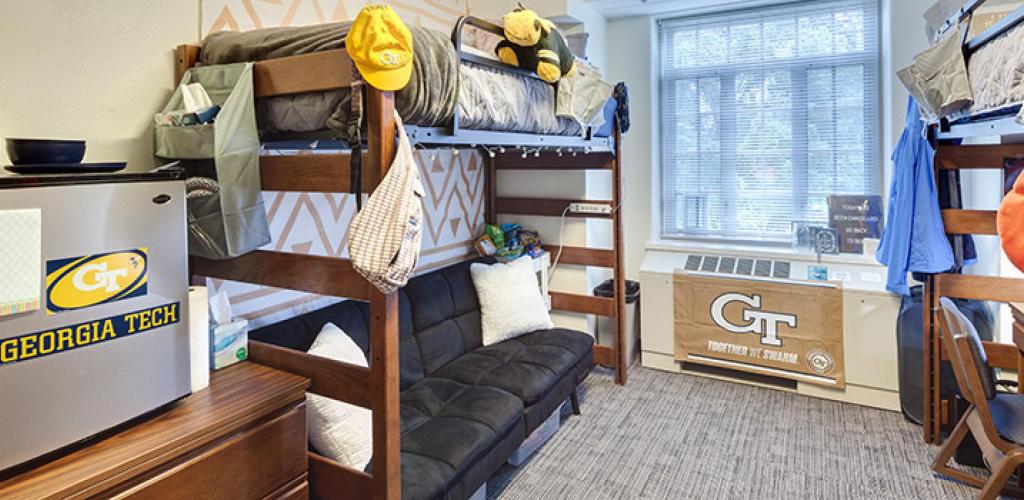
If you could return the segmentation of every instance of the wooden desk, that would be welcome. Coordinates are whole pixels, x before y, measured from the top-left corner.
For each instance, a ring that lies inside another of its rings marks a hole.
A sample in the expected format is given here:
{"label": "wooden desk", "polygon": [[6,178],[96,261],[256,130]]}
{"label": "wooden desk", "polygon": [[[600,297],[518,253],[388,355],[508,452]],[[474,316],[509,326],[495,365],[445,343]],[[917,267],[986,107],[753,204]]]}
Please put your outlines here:
{"label": "wooden desk", "polygon": [[[164,499],[219,498],[308,498],[307,469],[307,437],[304,393],[309,383],[307,379],[250,362],[244,362],[212,374],[210,387],[187,397],[160,414],[46,464],[0,483],[0,498],[155,498]],[[74,418],[71,408],[67,418]]]}

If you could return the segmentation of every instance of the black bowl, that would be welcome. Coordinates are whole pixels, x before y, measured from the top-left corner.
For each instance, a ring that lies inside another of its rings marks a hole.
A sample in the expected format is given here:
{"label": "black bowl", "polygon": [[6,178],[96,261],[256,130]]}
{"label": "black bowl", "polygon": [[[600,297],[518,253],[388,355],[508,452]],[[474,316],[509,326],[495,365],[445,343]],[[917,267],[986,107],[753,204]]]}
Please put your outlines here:
{"label": "black bowl", "polygon": [[74,163],[82,162],[86,148],[86,141],[82,140],[27,139],[6,138],[6,147],[8,155],[14,165],[27,164]]}

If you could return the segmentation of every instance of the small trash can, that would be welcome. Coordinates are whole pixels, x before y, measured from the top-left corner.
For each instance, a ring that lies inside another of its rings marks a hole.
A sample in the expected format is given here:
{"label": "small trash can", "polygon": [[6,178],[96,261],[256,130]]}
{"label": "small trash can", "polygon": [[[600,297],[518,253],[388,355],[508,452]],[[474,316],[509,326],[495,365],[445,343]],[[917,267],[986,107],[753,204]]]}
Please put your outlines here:
{"label": "small trash can", "polygon": [[[632,364],[639,352],[640,338],[640,327],[638,313],[640,294],[640,284],[636,281],[626,280],[625,315],[624,321],[625,331],[626,362],[627,366]],[[615,323],[613,318],[602,316],[597,316],[595,333],[597,341],[600,345],[612,346],[614,342]],[[609,279],[593,289],[593,295],[600,297],[613,298],[613,281]]]}

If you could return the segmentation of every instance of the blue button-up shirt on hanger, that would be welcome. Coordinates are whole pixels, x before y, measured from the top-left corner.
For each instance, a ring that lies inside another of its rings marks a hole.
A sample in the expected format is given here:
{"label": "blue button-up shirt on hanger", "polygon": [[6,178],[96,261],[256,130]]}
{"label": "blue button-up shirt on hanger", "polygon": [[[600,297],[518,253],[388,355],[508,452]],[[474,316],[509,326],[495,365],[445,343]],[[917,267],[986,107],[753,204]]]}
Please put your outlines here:
{"label": "blue button-up shirt on hanger", "polygon": [[934,150],[924,135],[924,126],[916,102],[909,98],[905,128],[892,156],[894,168],[886,224],[875,259],[888,267],[887,290],[908,296],[907,272],[941,273],[954,267],[954,256],[944,228],[939,205],[937,188],[934,176]]}

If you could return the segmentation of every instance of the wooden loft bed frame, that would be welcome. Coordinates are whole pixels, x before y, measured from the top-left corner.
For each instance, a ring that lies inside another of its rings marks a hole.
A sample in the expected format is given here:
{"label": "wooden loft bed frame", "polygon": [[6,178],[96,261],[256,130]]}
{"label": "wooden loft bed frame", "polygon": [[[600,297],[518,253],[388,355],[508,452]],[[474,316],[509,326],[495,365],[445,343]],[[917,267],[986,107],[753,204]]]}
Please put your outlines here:
{"label": "wooden loft bed frame", "polygon": [[[923,298],[924,368],[924,405],[923,438],[926,443],[941,444],[944,430],[951,430],[953,425],[951,401],[941,395],[941,366],[951,358],[942,345],[939,327],[939,298],[943,297],[1012,303],[1024,301],[1024,279],[945,273],[928,275],[925,282]],[[978,169],[996,169],[1004,172],[1009,167],[1024,166],[1024,144],[962,145],[961,140],[969,137],[986,136],[1012,137],[1016,143],[1024,136],[1024,128],[1008,115],[953,124],[943,121],[929,129],[929,136],[935,148],[935,180],[941,182],[961,170]],[[941,213],[946,235],[997,235],[995,211],[943,207]],[[962,42],[964,54],[968,58],[983,46],[1024,21],[1024,8],[1018,8],[994,25],[975,37]],[[1018,383],[1024,378],[1024,368],[1018,348],[1010,344],[983,342],[990,365],[996,368],[1018,371]],[[946,23],[950,28],[969,16],[984,0],[970,0]],[[955,248],[956,255],[962,258],[962,248]],[[1018,392],[1024,392],[1024,385],[1018,384]]]}
{"label": "wooden loft bed frame", "polygon": [[[1011,303],[1024,301],[1024,279],[947,273],[928,275],[923,295],[924,319],[925,394],[924,439],[926,443],[941,444],[944,431],[953,427],[951,401],[941,395],[941,363],[950,361],[949,354],[942,345],[939,324],[940,309],[938,299],[944,297]],[[1008,165],[1019,165],[1024,158],[1024,144],[998,145],[963,145],[941,141],[936,145],[935,166],[937,179],[940,173],[969,169],[1003,169]],[[996,211],[954,209],[946,208],[941,211],[946,233],[950,235],[996,235]],[[1018,379],[1024,371],[1018,348],[1010,343],[982,342],[991,366],[998,368],[1018,371]],[[1024,393],[1024,385],[1019,385],[1017,390]]]}
{"label": "wooden loft bed frame", "polygon": [[[349,259],[258,250],[230,260],[219,261],[190,257],[191,276],[224,279],[366,301],[370,303],[370,368],[364,368],[250,340],[250,360],[311,379],[310,392],[372,410],[373,474],[347,467],[309,450],[311,496],[336,499],[340,492],[351,498],[398,499],[401,494],[400,455],[398,293],[382,294],[355,271]],[[626,383],[626,349],[624,345],[625,285],[623,266],[621,200],[621,135],[618,131],[600,148],[600,141],[570,137],[475,131],[467,137],[411,127],[415,132],[436,134],[437,144],[466,145],[572,147],[585,143],[598,144],[589,155],[520,158],[511,152],[487,158],[485,186],[485,220],[493,223],[499,213],[559,216],[573,202],[603,203],[612,207],[611,215],[575,214],[569,216],[611,218],[613,225],[613,249],[563,247],[560,263],[571,265],[606,267],[614,272],[614,299],[551,291],[552,309],[570,312],[610,316],[616,325],[613,346],[594,345],[594,362],[613,368],[617,384]],[[256,62],[253,74],[256,97],[267,97],[350,87],[352,62],[343,49]],[[606,170],[613,176],[613,200],[577,200],[498,197],[494,188],[497,169],[535,170]],[[263,190],[350,193],[349,153],[260,157]],[[364,159],[361,192],[370,194],[385,175],[395,154],[394,94],[366,86],[367,151]],[[176,47],[175,85],[198,60],[199,46],[183,45]],[[558,250],[558,245],[545,245],[549,251]]]}

